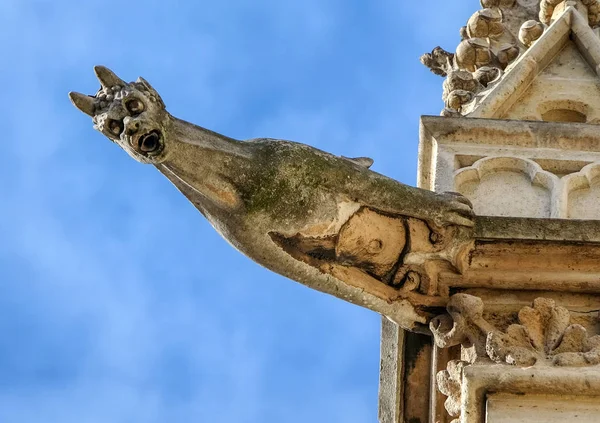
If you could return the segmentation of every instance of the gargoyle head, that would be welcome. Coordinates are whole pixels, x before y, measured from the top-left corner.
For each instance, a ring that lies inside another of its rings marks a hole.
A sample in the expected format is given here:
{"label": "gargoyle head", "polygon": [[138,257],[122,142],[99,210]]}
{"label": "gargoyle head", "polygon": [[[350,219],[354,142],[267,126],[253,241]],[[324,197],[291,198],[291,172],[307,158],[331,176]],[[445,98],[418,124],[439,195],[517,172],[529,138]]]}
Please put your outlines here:
{"label": "gargoyle head", "polygon": [[144,163],[159,163],[166,159],[166,129],[170,116],[166,111],[164,103],[158,94],[147,81],[140,77],[135,82],[127,83],[122,80],[108,68],[97,65],[94,70],[102,86],[94,96],[90,96],[75,92],[68,93],[74,105],[81,111],[92,117],[94,128],[118,144],[137,161]]}

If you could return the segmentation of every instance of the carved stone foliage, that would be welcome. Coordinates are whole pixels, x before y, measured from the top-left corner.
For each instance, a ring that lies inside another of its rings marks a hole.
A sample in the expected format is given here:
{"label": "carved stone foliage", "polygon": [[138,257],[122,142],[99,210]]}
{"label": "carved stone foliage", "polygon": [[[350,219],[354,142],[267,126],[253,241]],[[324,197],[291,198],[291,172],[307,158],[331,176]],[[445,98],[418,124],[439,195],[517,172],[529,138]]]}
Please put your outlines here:
{"label": "carved stone foliage", "polygon": [[[469,19],[466,26],[461,29],[461,35],[463,39],[453,55],[438,47],[430,54],[422,56],[421,61],[436,74],[449,77],[444,86],[443,98],[445,103],[444,115],[451,115],[464,114],[469,105],[476,99],[476,95],[487,88],[493,82],[498,80],[503,70],[519,55],[520,51],[517,40],[503,22],[503,8],[513,8],[514,2],[508,1],[485,1],[483,9],[476,12]],[[484,72],[476,72],[481,68]]]}
{"label": "carved stone foliage", "polygon": [[[475,12],[460,31],[462,40],[456,49],[454,54],[439,47],[421,57],[421,62],[437,74],[449,78],[444,85],[443,99],[445,104],[442,116],[456,116],[467,115],[475,108],[479,101],[502,77],[503,72],[522,54],[542,36],[557,14],[569,6],[576,6],[582,13],[587,13],[589,24],[594,27],[600,23],[600,0],[539,0],[525,1],[481,0],[482,9]],[[487,74],[484,78],[478,74],[483,68]],[[465,86],[465,81],[476,81]]]}
{"label": "carved stone foliage", "polygon": [[[461,413],[461,396],[462,374],[464,368],[468,363],[468,362],[457,360],[451,360],[447,366],[447,370],[444,370],[437,373],[436,377],[436,381],[438,389],[443,395],[447,396],[444,406],[449,415],[453,417],[460,417]],[[451,420],[451,423],[459,423],[460,419]]]}
{"label": "carved stone foliage", "polygon": [[[568,1],[565,3],[570,3],[576,6],[579,4],[586,8],[588,16],[589,23],[592,27],[600,24],[600,2],[597,0],[580,0],[578,1]],[[563,0],[542,0],[540,3],[540,8],[539,17],[540,21],[546,24],[550,24],[554,15],[556,7],[566,1]]]}
{"label": "carved stone foliage", "polygon": [[432,52],[422,55],[420,59],[422,63],[430,69],[434,73],[443,77],[447,76],[448,72],[452,70],[453,66],[454,54],[447,51],[438,46],[439,47],[434,48]]}
{"label": "carved stone foliage", "polygon": [[436,344],[442,348],[461,344],[472,362],[483,359],[490,359],[497,363],[526,367],[537,365],[572,366],[586,366],[600,364],[600,336],[590,336],[583,326],[571,323],[571,314],[566,308],[556,305],[553,300],[541,298],[535,300],[532,307],[525,307],[518,312],[518,323],[513,324],[503,331],[498,329],[483,318],[484,309],[482,299],[466,294],[453,295],[447,305],[448,314],[433,319],[430,325]]}
{"label": "carved stone foliage", "polygon": [[519,39],[526,47],[530,47],[536,40],[540,38],[544,31],[544,25],[537,21],[533,20],[528,20],[522,25],[519,31]]}

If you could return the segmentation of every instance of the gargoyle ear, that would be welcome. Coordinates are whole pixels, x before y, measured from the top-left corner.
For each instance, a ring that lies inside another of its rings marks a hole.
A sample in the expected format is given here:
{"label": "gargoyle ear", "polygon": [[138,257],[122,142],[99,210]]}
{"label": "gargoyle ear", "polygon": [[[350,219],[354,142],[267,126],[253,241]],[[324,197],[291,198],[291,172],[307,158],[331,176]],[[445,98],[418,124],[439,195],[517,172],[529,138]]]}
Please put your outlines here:
{"label": "gargoyle ear", "polygon": [[95,110],[95,102],[94,98],[77,92],[70,92],[69,95],[71,101],[79,110],[88,115],[93,117]]}
{"label": "gargoyle ear", "polygon": [[157,97],[160,98],[160,96],[156,90],[150,85],[150,83],[143,78],[142,77],[138,77],[136,81],[136,82],[144,85],[147,89],[149,91]]}
{"label": "gargoyle ear", "polygon": [[94,66],[94,71],[103,88],[110,88],[116,86],[124,86],[127,84],[122,80],[113,72],[109,69],[103,66]]}

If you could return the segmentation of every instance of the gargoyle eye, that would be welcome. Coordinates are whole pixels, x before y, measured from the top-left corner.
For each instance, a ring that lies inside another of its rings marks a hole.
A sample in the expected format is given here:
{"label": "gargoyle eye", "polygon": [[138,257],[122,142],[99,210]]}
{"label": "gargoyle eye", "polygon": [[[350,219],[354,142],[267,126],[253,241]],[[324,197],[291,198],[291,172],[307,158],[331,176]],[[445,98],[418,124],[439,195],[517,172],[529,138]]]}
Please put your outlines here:
{"label": "gargoyle eye", "polygon": [[126,103],[126,107],[129,112],[133,115],[137,115],[143,112],[144,110],[144,104],[143,102],[139,100],[134,98],[135,99],[128,100]]}
{"label": "gargoyle eye", "polygon": [[108,123],[108,128],[111,134],[115,135],[116,136],[120,136],[124,128],[124,126],[122,122],[117,120],[110,120]]}

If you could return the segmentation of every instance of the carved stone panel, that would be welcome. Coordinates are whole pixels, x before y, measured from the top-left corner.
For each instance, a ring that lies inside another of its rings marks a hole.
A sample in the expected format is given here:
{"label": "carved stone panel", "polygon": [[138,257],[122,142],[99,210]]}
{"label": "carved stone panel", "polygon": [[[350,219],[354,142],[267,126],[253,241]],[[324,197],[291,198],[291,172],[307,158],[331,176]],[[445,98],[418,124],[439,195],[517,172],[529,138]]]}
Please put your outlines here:
{"label": "carved stone panel", "polygon": [[532,217],[553,217],[554,213],[553,195],[555,194],[558,183],[558,178],[549,172],[544,171],[538,164],[530,160],[512,157],[492,157],[479,160],[471,166],[458,170],[455,176],[455,189],[470,199],[474,206],[475,212],[480,215],[499,216]]}
{"label": "carved stone panel", "polygon": [[594,163],[585,167],[579,172],[567,176],[563,178],[566,209],[565,213],[569,218],[578,219],[600,219],[600,207],[597,206],[600,204],[600,163]]}
{"label": "carved stone panel", "polygon": [[599,188],[600,178],[600,136],[596,125],[577,125],[576,129],[569,123],[423,117],[420,176],[420,183],[431,189],[460,192],[473,203],[477,215],[573,219],[600,219],[599,208],[595,206],[600,200]]}

